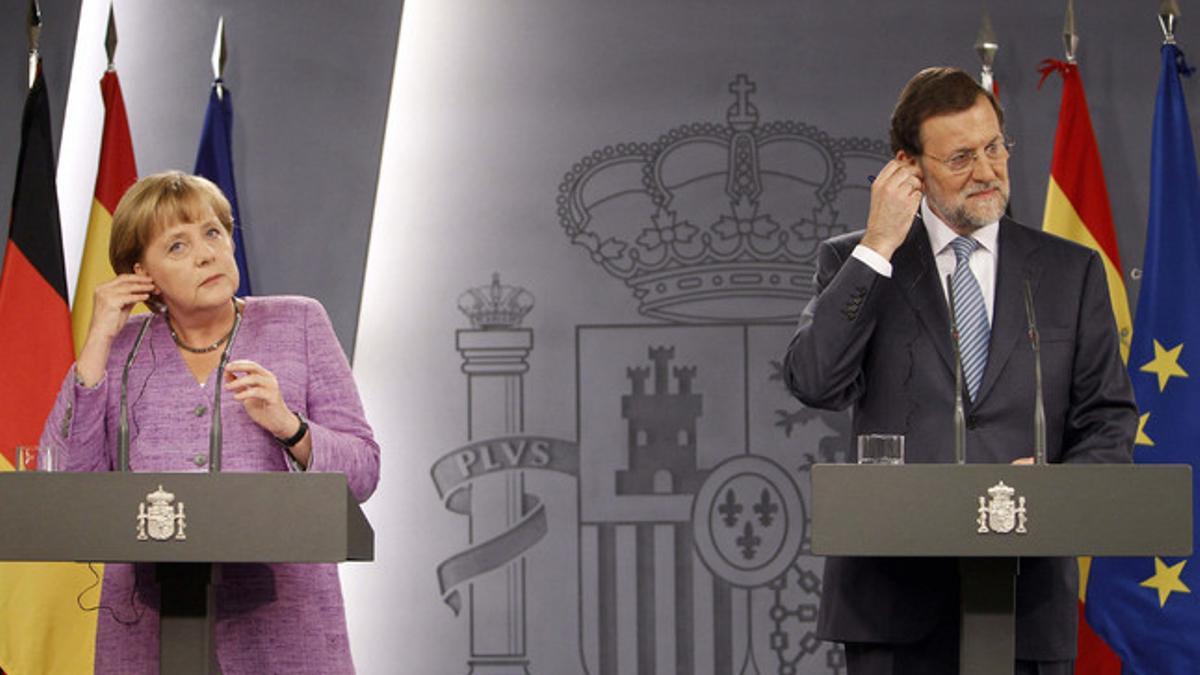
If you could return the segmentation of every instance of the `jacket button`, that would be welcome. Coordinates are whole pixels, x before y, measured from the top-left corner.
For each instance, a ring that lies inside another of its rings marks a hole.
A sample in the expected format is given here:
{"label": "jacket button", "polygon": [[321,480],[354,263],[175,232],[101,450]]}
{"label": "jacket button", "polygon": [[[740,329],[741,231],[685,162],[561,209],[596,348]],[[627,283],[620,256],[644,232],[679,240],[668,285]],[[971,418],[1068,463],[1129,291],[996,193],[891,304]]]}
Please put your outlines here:
{"label": "jacket button", "polygon": [[966,420],[966,425],[968,429],[975,429],[978,425],[978,421],[975,415],[969,415]]}
{"label": "jacket button", "polygon": [[193,459],[194,464],[199,467],[203,467],[207,462],[207,456],[201,454],[197,454]]}
{"label": "jacket button", "polygon": [[200,417],[204,415],[208,410],[205,405],[197,405],[193,412],[195,416]]}

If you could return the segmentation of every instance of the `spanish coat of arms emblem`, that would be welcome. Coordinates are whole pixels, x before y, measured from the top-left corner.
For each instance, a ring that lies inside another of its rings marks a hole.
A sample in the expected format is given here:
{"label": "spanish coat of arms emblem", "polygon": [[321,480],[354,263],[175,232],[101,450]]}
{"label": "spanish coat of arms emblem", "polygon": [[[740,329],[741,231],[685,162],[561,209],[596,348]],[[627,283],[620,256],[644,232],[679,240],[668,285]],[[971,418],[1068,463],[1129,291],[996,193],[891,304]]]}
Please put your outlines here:
{"label": "spanish coat of arms emblem", "polygon": [[992,533],[1005,534],[1011,533],[1026,534],[1027,513],[1025,497],[1019,495],[1014,502],[1015,489],[1001,481],[987,490],[991,501],[983,496],[978,496],[978,534]]}
{"label": "spanish coat of arms emblem", "polygon": [[145,501],[138,504],[137,529],[137,539],[142,542],[151,539],[159,541],[178,540],[186,540],[185,530],[186,520],[183,501],[172,507],[176,495],[165,491],[160,484],[157,490],[147,495]]}

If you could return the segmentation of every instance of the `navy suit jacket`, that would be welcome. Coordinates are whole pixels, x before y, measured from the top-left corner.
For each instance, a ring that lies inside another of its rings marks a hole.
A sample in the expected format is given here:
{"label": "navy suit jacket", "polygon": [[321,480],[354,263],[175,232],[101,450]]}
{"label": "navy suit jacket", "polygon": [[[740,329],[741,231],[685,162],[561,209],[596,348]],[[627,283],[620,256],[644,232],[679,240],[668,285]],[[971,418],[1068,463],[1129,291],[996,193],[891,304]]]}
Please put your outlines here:
{"label": "navy suit jacket", "polygon": [[[1004,218],[999,226],[994,309],[988,359],[977,400],[967,399],[966,457],[969,463],[1007,463],[1033,454],[1034,363],[1028,336],[1023,287],[1027,280],[1032,290],[1041,342],[1049,462],[1130,462],[1137,417],[1131,386],[1120,353],[1102,261],[1094,251]],[[786,383],[794,395],[807,406],[837,410],[853,407],[853,433],[901,433],[906,435],[906,463],[953,463],[954,359],[948,307],[924,225],[918,216],[905,242],[892,256],[893,277],[883,277],[850,254],[863,236],[860,231],[824,241],[818,249],[817,293],[805,309],[786,355]],[[957,608],[959,579],[954,559],[833,558],[826,561],[818,629],[821,638],[846,642],[905,643],[921,639]],[[1022,559],[1017,586],[1017,658],[1037,660],[1075,659],[1078,574],[1076,561],[1068,558]]]}

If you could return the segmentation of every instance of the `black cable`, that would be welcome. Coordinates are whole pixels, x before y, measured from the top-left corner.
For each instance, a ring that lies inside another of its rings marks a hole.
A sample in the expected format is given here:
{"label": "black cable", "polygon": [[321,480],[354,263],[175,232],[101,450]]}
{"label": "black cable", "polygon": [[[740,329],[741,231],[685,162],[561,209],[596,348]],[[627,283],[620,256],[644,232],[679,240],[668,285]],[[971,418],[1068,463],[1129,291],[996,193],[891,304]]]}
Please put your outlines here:
{"label": "black cable", "polygon": [[101,584],[102,579],[95,568],[95,563],[89,561],[88,568],[94,578],[93,583],[85,588],[78,594],[76,599],[77,605],[82,611],[86,612],[103,610],[108,611],[115,621],[126,626],[136,625],[143,617],[144,609],[137,606],[135,599],[137,588],[135,573],[129,596],[129,605],[134,614],[132,621],[120,618],[113,607],[101,604],[91,607],[85,606],[82,601],[84,595]]}

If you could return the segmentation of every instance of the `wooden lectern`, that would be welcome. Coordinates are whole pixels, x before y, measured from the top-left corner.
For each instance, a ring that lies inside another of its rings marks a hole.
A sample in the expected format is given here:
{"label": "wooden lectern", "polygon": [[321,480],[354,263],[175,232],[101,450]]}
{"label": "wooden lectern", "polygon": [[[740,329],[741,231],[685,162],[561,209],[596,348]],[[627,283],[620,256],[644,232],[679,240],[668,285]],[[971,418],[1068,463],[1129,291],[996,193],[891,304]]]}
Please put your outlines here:
{"label": "wooden lectern", "polygon": [[1015,586],[1020,557],[1079,556],[1189,556],[1192,551],[1192,482],[1190,465],[897,465],[828,465],[812,467],[812,549],[815,554],[845,556],[958,557],[961,571],[961,617],[960,673],[975,675],[1013,675],[1015,639]]}
{"label": "wooden lectern", "polygon": [[349,490],[343,473],[74,473],[0,472],[0,513],[25,515],[0,519],[0,561],[155,562],[161,592],[160,665],[162,673],[219,673],[212,630],[215,612],[212,580],[213,563],[251,562],[270,563],[312,563],[373,560],[375,534]]}

